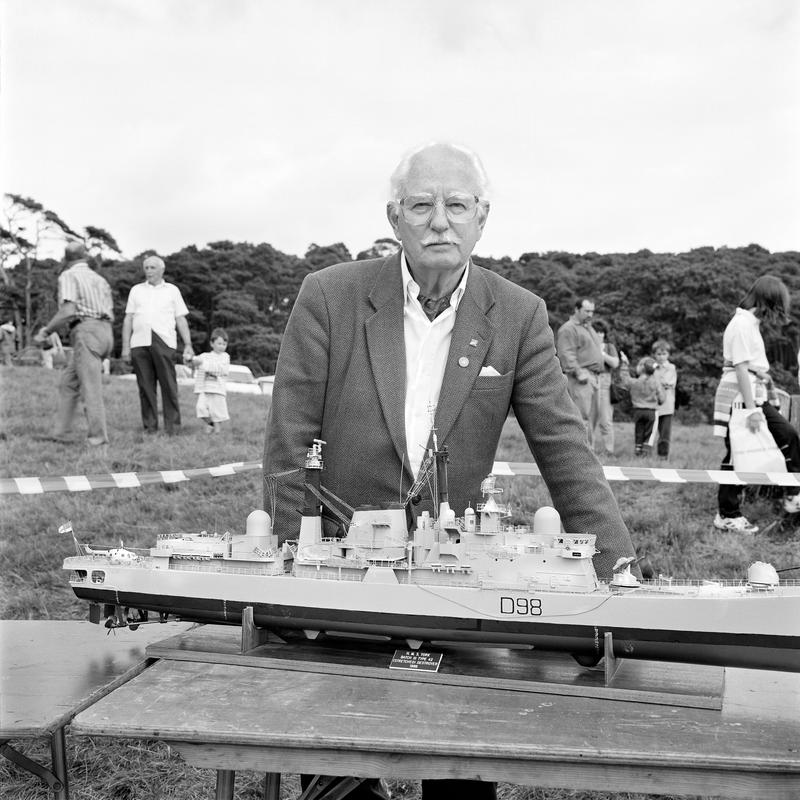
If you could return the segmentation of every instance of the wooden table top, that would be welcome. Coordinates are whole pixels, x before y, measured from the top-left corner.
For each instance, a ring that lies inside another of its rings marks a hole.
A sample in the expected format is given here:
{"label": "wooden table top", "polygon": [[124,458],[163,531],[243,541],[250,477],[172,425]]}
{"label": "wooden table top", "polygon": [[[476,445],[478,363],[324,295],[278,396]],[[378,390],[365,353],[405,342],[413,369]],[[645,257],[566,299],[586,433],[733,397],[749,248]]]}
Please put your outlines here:
{"label": "wooden table top", "polygon": [[692,708],[611,699],[447,685],[372,677],[308,673],[289,670],[185,661],[161,661],[75,717],[72,732],[90,735],[157,738],[174,743],[191,763],[214,768],[420,778],[458,777],[588,789],[796,798],[800,780],[800,674],[727,669],[722,709]]}
{"label": "wooden table top", "polygon": [[0,620],[0,740],[46,735],[63,726],[79,711],[141,670],[146,664],[146,647],[162,638],[174,635],[189,628],[186,623],[144,625],[137,631],[121,630],[111,633],[101,626],[81,621],[20,621]]}

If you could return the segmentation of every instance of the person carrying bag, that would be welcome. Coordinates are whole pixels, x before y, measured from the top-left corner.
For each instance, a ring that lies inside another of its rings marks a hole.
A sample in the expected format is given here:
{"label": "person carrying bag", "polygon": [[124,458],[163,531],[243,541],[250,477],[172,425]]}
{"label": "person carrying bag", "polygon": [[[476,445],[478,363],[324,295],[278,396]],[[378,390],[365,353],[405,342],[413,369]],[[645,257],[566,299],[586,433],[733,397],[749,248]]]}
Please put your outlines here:
{"label": "person carrying bag", "polygon": [[[771,381],[765,347],[760,328],[761,321],[787,322],[790,299],[788,289],[778,277],[767,275],[759,277],[750,288],[736,310],[723,335],[723,372],[715,396],[714,435],[724,437],[726,449],[721,470],[800,472],[800,438],[796,429],[767,401]],[[741,485],[720,484],[718,492],[718,512],[713,522],[715,529],[748,534],[756,533],[759,529],[742,515],[740,508]],[[786,513],[800,513],[800,488],[788,489],[782,505]],[[773,443],[781,458],[776,458]]]}

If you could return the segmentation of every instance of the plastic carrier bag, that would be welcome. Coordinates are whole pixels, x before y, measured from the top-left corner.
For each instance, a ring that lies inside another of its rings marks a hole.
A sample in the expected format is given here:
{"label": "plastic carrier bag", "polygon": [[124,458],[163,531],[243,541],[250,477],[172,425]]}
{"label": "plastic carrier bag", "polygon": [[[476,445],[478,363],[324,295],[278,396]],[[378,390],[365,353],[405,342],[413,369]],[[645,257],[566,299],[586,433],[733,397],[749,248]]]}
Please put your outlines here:
{"label": "plastic carrier bag", "polygon": [[754,433],[747,426],[747,417],[752,409],[732,409],[729,425],[729,432],[733,467],[735,471],[758,472],[786,472],[786,462],[782,452],[777,445],[765,422],[761,424],[758,431]]}

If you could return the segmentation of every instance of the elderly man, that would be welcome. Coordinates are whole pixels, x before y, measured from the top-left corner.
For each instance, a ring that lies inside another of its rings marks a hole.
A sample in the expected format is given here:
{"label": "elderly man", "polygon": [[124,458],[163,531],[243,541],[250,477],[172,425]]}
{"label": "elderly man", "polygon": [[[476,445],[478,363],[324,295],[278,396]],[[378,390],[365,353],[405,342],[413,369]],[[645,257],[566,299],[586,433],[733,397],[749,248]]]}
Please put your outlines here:
{"label": "elderly man", "polygon": [[113,351],[113,303],[111,289],[107,281],[89,266],[85,245],[76,242],[67,244],[65,252],[66,269],[58,277],[59,308],[50,321],[38,331],[33,340],[43,344],[57,328],[69,325],[72,354],[59,382],[59,403],[53,439],[69,443],[78,402],[82,401],[88,424],[87,443],[91,446],[105,445],[108,441],[105,412],[102,391],[102,363]]}
{"label": "elderly man", "polygon": [[144,431],[154,434],[158,428],[157,383],[160,387],[166,435],[174,435],[181,424],[181,419],[175,368],[177,344],[176,327],[184,344],[183,357],[185,362],[194,356],[187,319],[188,310],[177,286],[164,280],[165,264],[161,258],[151,255],[143,260],[145,281],[132,287],[129,294],[122,331],[122,358],[132,364],[137,379]]}
{"label": "elderly man", "polygon": [[[412,152],[393,174],[387,216],[403,251],[386,258],[336,265],[306,276],[285,331],[277,367],[265,445],[264,474],[289,470],[303,463],[307,447],[315,437],[327,441],[325,486],[350,505],[382,503],[407,494],[431,437],[431,408],[440,442],[450,452],[449,497],[453,509],[481,500],[480,481],[490,472],[508,411],[513,408],[567,531],[592,531],[598,534],[597,570],[607,579],[617,558],[636,554],[598,461],[587,445],[584,425],[569,398],[542,299],[471,262],[470,256],[483,231],[489,212],[484,171],[476,155],[456,145],[436,143]],[[297,537],[302,478],[291,476],[279,482],[275,526],[282,536]],[[494,797],[493,784],[440,787],[439,782],[423,782],[423,797]],[[432,499],[426,496],[416,510],[432,509]]]}
{"label": "elderly man", "polygon": [[586,425],[589,444],[593,444],[593,432],[590,421],[596,417],[599,397],[599,378],[605,367],[602,342],[599,336],[591,324],[595,309],[595,303],[589,299],[580,299],[575,304],[574,314],[559,328],[557,335],[557,351],[564,372],[568,379],[568,391]]}

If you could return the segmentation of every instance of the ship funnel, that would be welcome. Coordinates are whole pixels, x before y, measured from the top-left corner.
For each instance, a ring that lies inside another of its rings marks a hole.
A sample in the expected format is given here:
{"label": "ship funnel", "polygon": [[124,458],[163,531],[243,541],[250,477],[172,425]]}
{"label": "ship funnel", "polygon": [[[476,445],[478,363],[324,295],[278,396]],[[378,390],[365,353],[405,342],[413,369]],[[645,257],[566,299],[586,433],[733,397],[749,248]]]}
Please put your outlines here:
{"label": "ship funnel", "polygon": [[543,506],[536,511],[533,518],[533,533],[544,535],[559,535],[562,533],[560,516],[558,512],[555,508],[548,506]]}

